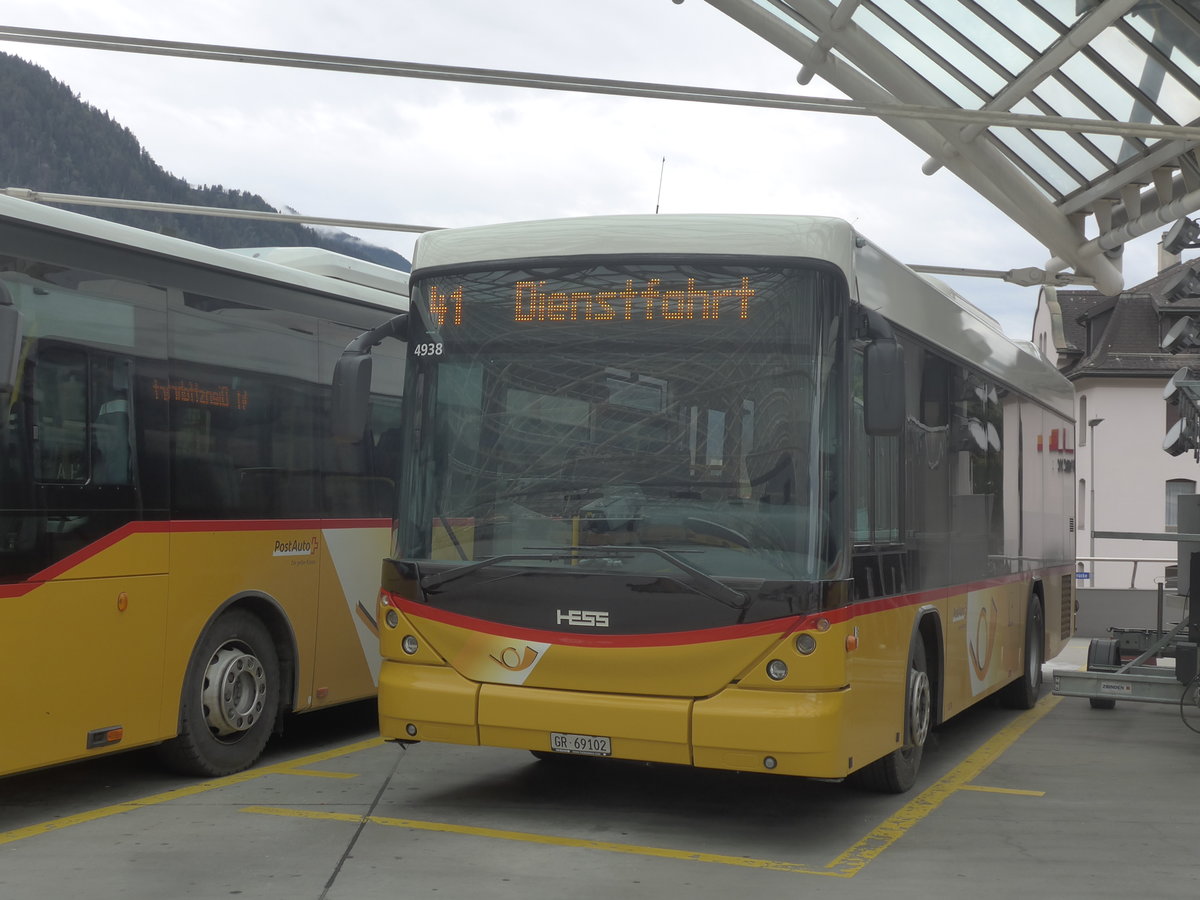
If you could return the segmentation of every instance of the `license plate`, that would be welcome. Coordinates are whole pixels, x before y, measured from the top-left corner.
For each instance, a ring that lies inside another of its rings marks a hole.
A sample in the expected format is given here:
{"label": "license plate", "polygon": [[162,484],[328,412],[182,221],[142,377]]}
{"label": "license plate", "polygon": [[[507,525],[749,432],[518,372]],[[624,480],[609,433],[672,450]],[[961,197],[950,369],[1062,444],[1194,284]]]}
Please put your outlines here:
{"label": "license plate", "polygon": [[550,734],[550,740],[551,750],[558,753],[575,754],[606,757],[611,755],[611,737],[588,735],[555,732]]}

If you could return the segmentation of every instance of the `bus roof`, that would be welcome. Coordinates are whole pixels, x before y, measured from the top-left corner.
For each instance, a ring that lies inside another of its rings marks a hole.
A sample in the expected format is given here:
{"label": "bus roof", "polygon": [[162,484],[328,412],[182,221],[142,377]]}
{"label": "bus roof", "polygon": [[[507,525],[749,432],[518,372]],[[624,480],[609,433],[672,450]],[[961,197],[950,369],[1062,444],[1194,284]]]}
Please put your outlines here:
{"label": "bus roof", "polygon": [[[29,201],[0,195],[0,222],[81,237],[109,245],[248,277],[274,282],[301,289],[330,295],[391,311],[407,308],[408,274],[327,251],[295,256],[293,261],[285,263],[261,258],[263,247],[246,251],[220,249],[77,213],[45,206]],[[323,258],[323,263],[316,263],[317,256]],[[390,281],[385,275],[394,272]],[[309,248],[283,248],[300,250]]]}
{"label": "bus roof", "polygon": [[742,255],[827,259],[848,272],[852,270],[853,228],[845,221],[833,218],[742,214],[684,215],[674,214],[601,216],[520,222],[432,231],[418,236],[413,262],[413,275],[426,268],[480,262],[548,257],[655,254]]}
{"label": "bus roof", "polygon": [[673,255],[758,256],[778,259],[819,260],[836,266],[845,276],[851,296],[885,315],[891,322],[1070,418],[1074,417],[1074,387],[1028,341],[1016,341],[1006,336],[997,322],[944,284],[917,274],[859,234],[849,222],[829,217],[737,214],[646,214],[531,221],[433,231],[419,236],[413,258],[413,278],[428,270],[482,263],[566,257]]}
{"label": "bus roof", "polygon": [[227,251],[307,272],[389,292],[407,295],[408,287],[408,274],[402,271],[321,248],[311,247],[257,247],[253,248],[234,248]]}

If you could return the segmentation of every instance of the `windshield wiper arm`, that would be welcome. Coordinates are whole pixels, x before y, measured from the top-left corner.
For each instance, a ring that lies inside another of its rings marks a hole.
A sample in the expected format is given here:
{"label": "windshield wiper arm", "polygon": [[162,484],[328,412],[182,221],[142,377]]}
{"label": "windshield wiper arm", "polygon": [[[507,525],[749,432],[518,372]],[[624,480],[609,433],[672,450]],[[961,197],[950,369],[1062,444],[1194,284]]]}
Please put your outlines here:
{"label": "windshield wiper arm", "polygon": [[522,560],[545,560],[552,561],[572,558],[573,554],[569,553],[531,553],[529,554],[513,554],[499,555],[467,565],[457,567],[439,574],[426,576],[420,580],[420,586],[425,590],[430,590],[485,568],[504,562]]}
{"label": "windshield wiper arm", "polygon": [[[584,556],[596,558],[614,558],[641,553],[655,555],[667,561],[690,576],[689,583],[703,595],[734,609],[745,610],[750,604],[749,596],[732,588],[710,575],[690,565],[674,554],[656,547],[627,545],[611,545],[581,546],[535,548],[531,549],[565,552],[571,556]],[[698,552],[696,551],[677,551],[681,552]]]}
{"label": "windshield wiper arm", "polygon": [[656,547],[613,545],[529,548],[549,552],[500,555],[422,578],[420,584],[423,590],[432,590],[477,571],[508,561],[536,560],[553,561],[577,559],[581,557],[598,558],[619,558],[640,553],[658,556],[690,576],[689,583],[703,595],[734,609],[743,610],[749,606],[750,599],[747,595],[728,586],[715,578],[688,564],[673,554]]}

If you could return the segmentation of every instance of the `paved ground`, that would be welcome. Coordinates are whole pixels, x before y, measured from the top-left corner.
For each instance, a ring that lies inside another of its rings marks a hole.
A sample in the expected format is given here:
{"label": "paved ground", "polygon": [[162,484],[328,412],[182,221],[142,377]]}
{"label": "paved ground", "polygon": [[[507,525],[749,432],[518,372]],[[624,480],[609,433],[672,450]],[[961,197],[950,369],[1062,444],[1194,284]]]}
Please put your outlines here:
{"label": "paved ground", "polygon": [[[1200,892],[1200,868],[1195,864],[1200,737],[1183,724],[1178,707],[1120,703],[1113,711],[1092,710],[1086,701],[1048,696],[1024,714],[987,706],[967,713],[935,732],[918,787],[904,797],[880,797],[831,784],[584,759],[546,765],[521,752],[421,744],[405,750],[377,742],[369,704],[304,719],[254,771],[202,784],[163,775],[137,753],[0,781],[0,899],[55,898],[388,898],[424,897],[493,898],[760,897],[937,898],[1195,896]],[[1078,639],[1054,665],[1082,665],[1087,641]]]}

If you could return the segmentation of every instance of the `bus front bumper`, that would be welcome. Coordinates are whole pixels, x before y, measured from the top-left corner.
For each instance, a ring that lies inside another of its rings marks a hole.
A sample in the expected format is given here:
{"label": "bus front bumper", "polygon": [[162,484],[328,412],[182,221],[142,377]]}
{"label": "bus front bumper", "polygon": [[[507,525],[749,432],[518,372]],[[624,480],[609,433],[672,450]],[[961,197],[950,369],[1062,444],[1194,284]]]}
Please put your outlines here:
{"label": "bus front bumper", "polygon": [[589,693],[472,682],[450,668],[384,661],[380,675],[379,704],[381,733],[386,740],[425,741],[552,751],[552,733],[610,738],[613,758],[833,779],[845,777],[854,765],[843,750],[842,721],[848,691],[796,691],[745,689],[732,685],[712,697],[701,699]]}

